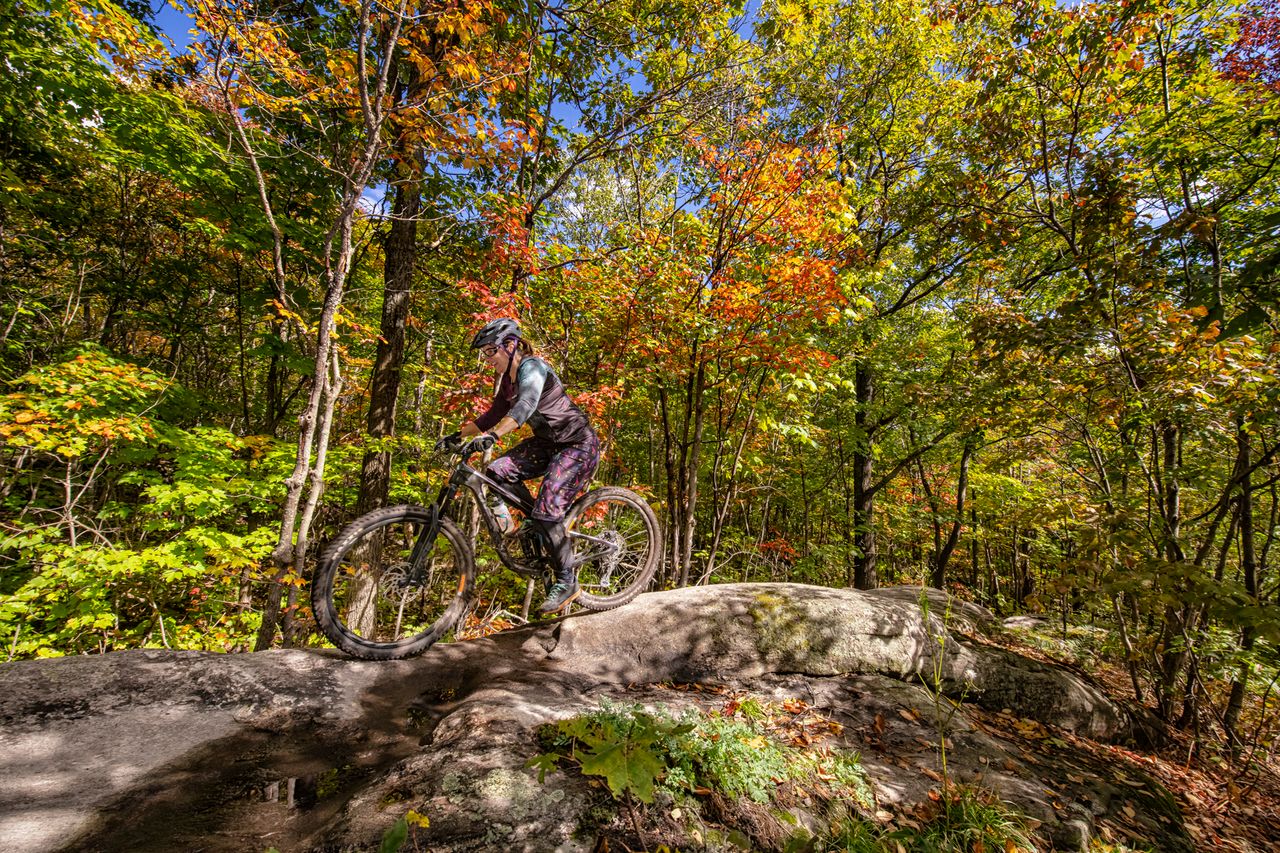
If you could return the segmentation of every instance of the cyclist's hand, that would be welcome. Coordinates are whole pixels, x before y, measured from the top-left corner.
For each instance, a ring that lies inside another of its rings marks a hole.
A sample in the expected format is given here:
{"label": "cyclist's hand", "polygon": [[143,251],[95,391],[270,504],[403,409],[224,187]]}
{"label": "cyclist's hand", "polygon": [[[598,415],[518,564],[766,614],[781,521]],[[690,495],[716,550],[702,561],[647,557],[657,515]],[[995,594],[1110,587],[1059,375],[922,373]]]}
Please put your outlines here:
{"label": "cyclist's hand", "polygon": [[435,443],[435,451],[455,451],[460,449],[463,444],[460,431],[456,431],[441,438]]}
{"label": "cyclist's hand", "polygon": [[463,448],[465,452],[472,453],[482,453],[492,448],[497,442],[497,436],[490,432],[485,432],[474,438]]}

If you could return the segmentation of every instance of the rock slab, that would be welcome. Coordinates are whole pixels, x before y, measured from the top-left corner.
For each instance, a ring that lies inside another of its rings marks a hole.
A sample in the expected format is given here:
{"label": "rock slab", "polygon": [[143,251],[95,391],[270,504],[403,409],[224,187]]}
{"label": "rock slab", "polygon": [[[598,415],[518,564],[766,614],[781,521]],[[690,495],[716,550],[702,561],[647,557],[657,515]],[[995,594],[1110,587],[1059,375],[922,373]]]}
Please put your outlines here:
{"label": "rock slab", "polygon": [[0,837],[5,851],[90,850],[376,850],[383,831],[411,808],[432,819],[423,837],[433,850],[590,850],[595,840],[588,831],[601,794],[578,777],[552,773],[543,784],[523,765],[535,752],[538,725],[597,708],[602,699],[670,708],[713,707],[717,694],[671,688],[700,683],[776,701],[797,697],[845,726],[839,746],[859,751],[882,806],[892,811],[925,800],[939,770],[936,717],[954,698],[962,710],[946,716],[952,778],[986,787],[1045,825],[1042,831],[1062,849],[1085,847],[1096,825],[1121,809],[1134,812],[1159,850],[1191,850],[1171,799],[1150,781],[1111,783],[1109,769],[1063,740],[1047,755],[1041,738],[1020,739],[992,723],[993,715],[1099,742],[1125,740],[1136,733],[1132,715],[1081,676],[981,642],[1000,627],[990,613],[935,593],[923,608],[916,588],[860,592],[779,583],[697,587],[645,595],[615,612],[577,615],[471,642],[437,647],[412,662],[374,663],[348,660],[331,651],[281,650],[239,656],[153,650],[0,665]]}

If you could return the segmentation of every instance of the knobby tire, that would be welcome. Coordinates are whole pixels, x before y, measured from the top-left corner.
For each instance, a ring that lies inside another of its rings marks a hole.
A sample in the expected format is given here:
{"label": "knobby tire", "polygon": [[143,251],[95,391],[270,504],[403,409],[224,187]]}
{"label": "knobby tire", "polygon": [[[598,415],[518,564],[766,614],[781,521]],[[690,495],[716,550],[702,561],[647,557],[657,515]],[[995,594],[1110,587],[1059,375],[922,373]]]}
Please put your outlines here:
{"label": "knobby tire", "polygon": [[[369,660],[393,660],[419,655],[453,630],[469,606],[475,584],[475,559],[462,533],[450,519],[439,519],[439,530],[424,562],[426,583],[413,584],[400,579],[410,576],[407,555],[414,537],[433,524],[433,511],[423,506],[403,505],[374,510],[350,523],[324,551],[317,566],[311,589],[312,607],[320,630],[341,650],[354,657]],[[352,607],[359,607],[364,616],[351,618]],[[407,618],[410,622],[404,636],[399,636]]]}
{"label": "knobby tire", "polygon": [[581,591],[575,602],[587,610],[598,611],[610,610],[626,604],[648,588],[656,571],[660,557],[660,527],[653,510],[639,495],[627,489],[618,487],[603,487],[590,491],[574,502],[564,520],[568,531],[594,537],[595,541],[572,537]]}

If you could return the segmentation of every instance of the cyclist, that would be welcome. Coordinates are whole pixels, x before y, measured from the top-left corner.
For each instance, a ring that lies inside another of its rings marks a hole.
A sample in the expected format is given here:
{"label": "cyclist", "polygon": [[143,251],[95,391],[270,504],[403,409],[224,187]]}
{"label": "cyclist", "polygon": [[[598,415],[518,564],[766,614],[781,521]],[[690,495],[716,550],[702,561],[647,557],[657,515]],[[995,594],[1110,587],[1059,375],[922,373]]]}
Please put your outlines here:
{"label": "cyclist", "polygon": [[499,375],[497,392],[488,410],[439,442],[444,446],[459,448],[465,439],[472,439],[472,447],[482,451],[491,448],[499,438],[528,423],[534,434],[488,465],[487,475],[522,496],[530,495],[524,481],[544,477],[530,516],[544,531],[555,570],[555,581],[539,610],[543,613],[560,613],[579,593],[571,542],[562,520],[573,499],[588,485],[600,459],[600,443],[585,414],[572,402],[559,378],[545,361],[537,356],[513,319],[501,318],[488,322],[473,338],[470,349],[479,350],[481,359]]}

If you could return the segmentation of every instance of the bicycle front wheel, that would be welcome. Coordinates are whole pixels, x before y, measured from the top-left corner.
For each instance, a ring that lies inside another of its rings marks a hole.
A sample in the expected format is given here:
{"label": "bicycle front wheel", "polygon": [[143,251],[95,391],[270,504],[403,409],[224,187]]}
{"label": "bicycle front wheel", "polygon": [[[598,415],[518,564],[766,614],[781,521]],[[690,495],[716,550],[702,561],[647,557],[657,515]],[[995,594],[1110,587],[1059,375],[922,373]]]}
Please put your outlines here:
{"label": "bicycle front wheel", "polygon": [[626,489],[615,487],[604,487],[587,493],[572,505],[564,521],[573,545],[581,593],[576,601],[584,608],[595,611],[608,610],[628,603],[647,588],[655,573],[660,555],[659,525],[654,512],[640,496]]}
{"label": "bicycle front wheel", "polygon": [[312,605],[320,629],[338,648],[355,657],[372,660],[393,660],[420,654],[436,642],[449,639],[470,602],[475,580],[474,559],[461,533],[450,519],[442,519],[434,526],[432,511],[420,506],[394,506],[368,513],[349,525],[325,551],[318,564],[311,591]]}

